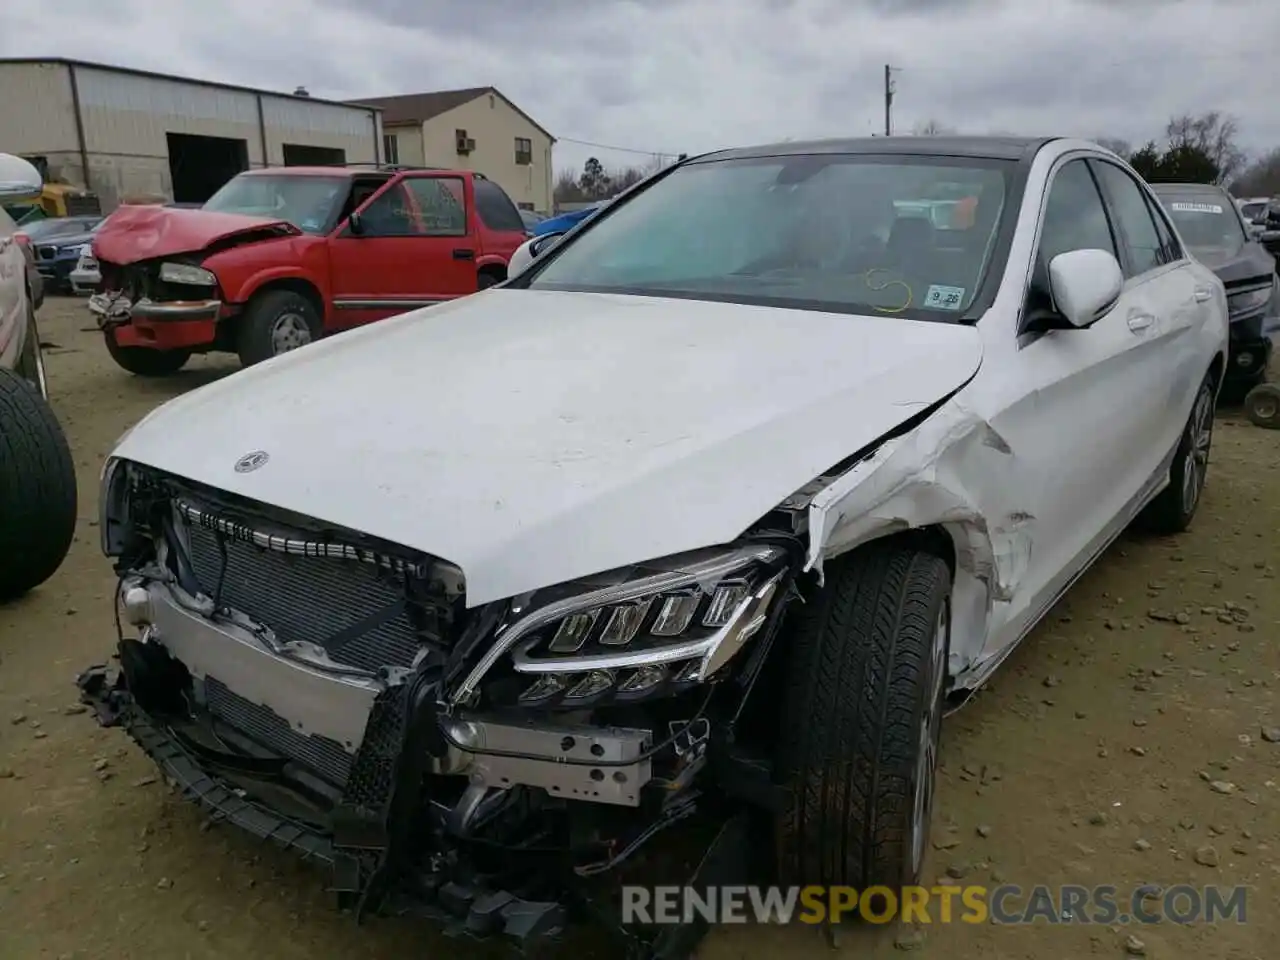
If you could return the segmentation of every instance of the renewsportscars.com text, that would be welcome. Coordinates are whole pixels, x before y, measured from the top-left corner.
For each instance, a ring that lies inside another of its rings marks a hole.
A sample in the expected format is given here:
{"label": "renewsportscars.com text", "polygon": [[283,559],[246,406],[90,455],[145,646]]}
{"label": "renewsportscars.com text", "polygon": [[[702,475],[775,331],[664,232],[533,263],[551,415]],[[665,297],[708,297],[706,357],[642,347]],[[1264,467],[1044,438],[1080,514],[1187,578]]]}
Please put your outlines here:
{"label": "renewsportscars.com text", "polygon": [[731,886],[700,888],[671,886],[622,888],[622,918],[625,923],[680,924],[701,919],[713,924],[756,923],[792,923],[823,924],[858,918],[870,922],[1001,924],[1124,924],[1246,922],[1246,891],[1244,887],[1145,886],[1123,890],[1115,886],[1039,885],[1026,889],[1016,885],[985,886],[956,884],[899,889],[807,886],[802,888]]}

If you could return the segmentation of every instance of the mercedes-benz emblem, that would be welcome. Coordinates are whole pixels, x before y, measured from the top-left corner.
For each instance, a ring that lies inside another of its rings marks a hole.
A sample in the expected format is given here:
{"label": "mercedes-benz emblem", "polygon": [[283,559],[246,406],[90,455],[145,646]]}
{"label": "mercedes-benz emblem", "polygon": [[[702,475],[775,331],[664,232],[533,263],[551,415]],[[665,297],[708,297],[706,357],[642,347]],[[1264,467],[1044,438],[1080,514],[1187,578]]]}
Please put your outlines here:
{"label": "mercedes-benz emblem", "polygon": [[269,459],[269,453],[260,450],[251,452],[241,457],[235,464],[234,468],[237,473],[246,473],[255,471],[265,465]]}

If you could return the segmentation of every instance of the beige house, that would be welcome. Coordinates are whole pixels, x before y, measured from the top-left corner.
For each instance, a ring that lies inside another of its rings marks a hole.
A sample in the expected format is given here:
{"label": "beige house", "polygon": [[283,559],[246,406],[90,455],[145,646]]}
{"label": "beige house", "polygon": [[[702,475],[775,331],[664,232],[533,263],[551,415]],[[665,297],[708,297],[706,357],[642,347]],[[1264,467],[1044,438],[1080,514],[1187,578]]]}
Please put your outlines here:
{"label": "beige house", "polygon": [[552,211],[552,147],[556,139],[493,86],[359,100],[361,106],[378,108],[382,113],[383,143],[382,156],[383,162],[474,170],[499,183],[520,208],[544,213]]}
{"label": "beige house", "polygon": [[0,59],[0,150],[23,155],[42,167],[48,177],[94,191],[108,211],[126,197],[151,196],[185,202],[202,202],[230,178],[244,169],[275,165],[377,163],[382,150],[381,122],[376,108],[311,98],[302,89],[290,94],[74,60],[52,59]]}

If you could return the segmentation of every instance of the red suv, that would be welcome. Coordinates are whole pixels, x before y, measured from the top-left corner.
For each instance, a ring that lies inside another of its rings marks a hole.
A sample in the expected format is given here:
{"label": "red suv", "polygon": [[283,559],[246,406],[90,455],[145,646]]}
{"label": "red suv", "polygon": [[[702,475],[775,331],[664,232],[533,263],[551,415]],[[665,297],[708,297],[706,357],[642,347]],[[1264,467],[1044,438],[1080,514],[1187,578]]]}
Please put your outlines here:
{"label": "red suv", "polygon": [[200,210],[148,205],[119,207],[93,238],[93,251],[100,264],[101,282],[90,303],[113,359],[124,369],[143,376],[163,376],[179,370],[193,353],[229,350],[247,366],[341,330],[478,291],[505,279],[508,260],[528,235],[517,208],[499,186],[476,172],[430,169],[319,167],[288,167],[247,171],[230,180]]}

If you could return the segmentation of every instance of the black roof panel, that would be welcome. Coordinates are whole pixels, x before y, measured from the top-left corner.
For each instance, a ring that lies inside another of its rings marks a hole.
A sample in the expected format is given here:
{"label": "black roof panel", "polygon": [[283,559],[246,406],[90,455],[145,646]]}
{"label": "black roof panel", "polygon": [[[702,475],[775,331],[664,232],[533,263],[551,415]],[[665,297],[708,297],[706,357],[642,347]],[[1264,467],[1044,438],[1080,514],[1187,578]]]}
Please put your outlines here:
{"label": "black roof panel", "polygon": [[796,156],[818,154],[916,155],[921,156],[1019,160],[1032,158],[1045,144],[1059,138],[1047,137],[947,136],[903,136],[830,139],[797,142],[791,141],[759,146],[729,149],[699,156],[695,161],[760,158],[774,156]]}

